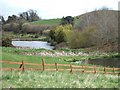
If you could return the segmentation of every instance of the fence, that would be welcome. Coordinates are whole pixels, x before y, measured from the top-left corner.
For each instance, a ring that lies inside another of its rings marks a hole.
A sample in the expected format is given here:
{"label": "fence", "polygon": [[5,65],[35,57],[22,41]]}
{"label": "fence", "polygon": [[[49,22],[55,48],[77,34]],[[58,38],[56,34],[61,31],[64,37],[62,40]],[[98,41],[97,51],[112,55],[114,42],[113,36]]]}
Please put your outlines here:
{"label": "fence", "polygon": [[[7,64],[14,64],[19,65],[19,68],[0,68],[2,70],[23,70],[21,71],[30,70],[39,70],[46,71],[44,70],[49,71],[59,71],[66,70],[70,71],[71,75],[72,74],[76,71],[78,71],[82,73],[95,73],[93,74],[97,73],[110,74],[120,74],[119,69],[120,71],[120,68],[113,68],[115,67],[111,68],[109,68],[103,67],[105,68],[93,66],[85,66],[81,65],[83,66],[78,66],[70,64],[57,64],[59,63],[51,64],[46,64],[44,60],[42,58],[42,63],[40,64],[31,63],[25,62],[21,61],[23,62],[17,62],[3,61],[4,60],[0,61],[1,62]],[[25,67],[25,65],[39,66],[42,68],[29,68]],[[54,67],[52,68],[47,68],[48,66],[50,67]],[[60,68],[63,67],[65,68]]]}

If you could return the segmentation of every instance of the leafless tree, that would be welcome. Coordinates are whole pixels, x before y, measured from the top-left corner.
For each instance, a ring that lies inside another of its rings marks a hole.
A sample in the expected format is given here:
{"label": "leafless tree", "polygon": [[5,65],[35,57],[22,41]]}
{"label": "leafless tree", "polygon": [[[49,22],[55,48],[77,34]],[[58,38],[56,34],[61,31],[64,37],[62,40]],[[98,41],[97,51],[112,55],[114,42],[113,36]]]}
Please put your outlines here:
{"label": "leafless tree", "polygon": [[20,19],[24,19],[24,20],[32,22],[30,21],[36,21],[40,19],[41,18],[37,15],[37,11],[35,10],[34,10],[31,9],[27,11],[19,14],[20,18]]}

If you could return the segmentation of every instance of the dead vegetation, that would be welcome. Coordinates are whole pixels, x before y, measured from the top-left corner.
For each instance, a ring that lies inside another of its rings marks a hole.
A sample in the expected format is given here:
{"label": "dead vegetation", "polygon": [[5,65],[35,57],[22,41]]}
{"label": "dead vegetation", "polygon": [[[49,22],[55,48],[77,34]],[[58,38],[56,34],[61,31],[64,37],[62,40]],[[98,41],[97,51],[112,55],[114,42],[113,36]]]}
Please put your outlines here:
{"label": "dead vegetation", "polygon": [[89,28],[92,26],[93,28],[93,25],[96,29],[96,33],[94,34],[93,35],[92,42],[94,45],[95,46],[100,49],[107,51],[118,51],[118,16],[119,18],[118,13],[118,11],[110,10],[97,10],[99,11],[95,11],[88,13],[84,14],[76,18],[79,18],[79,25],[75,26],[74,25],[75,29],[82,31],[85,30],[86,27]]}

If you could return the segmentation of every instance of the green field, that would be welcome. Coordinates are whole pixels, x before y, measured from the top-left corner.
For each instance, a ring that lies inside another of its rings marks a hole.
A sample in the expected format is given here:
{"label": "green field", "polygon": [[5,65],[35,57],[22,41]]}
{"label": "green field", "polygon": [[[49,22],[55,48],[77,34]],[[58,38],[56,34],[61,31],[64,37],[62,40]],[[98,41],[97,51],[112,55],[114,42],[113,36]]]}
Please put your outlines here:
{"label": "green field", "polygon": [[[74,56],[66,57],[68,56],[57,57],[43,56],[36,55],[38,56],[34,55],[24,55],[25,52],[29,52],[27,53],[34,52],[44,52],[45,50],[45,49],[19,49],[8,47],[7,48],[5,47],[2,48],[2,54],[1,52],[3,62],[5,59],[5,61],[9,61],[22,62],[22,60],[25,62],[36,63],[41,64],[42,60],[42,57],[44,59],[45,63],[52,64],[56,63],[63,64],[70,64],[70,62],[66,62],[66,60],[73,59],[79,59],[79,57],[78,56]],[[18,68],[20,66],[16,65],[2,64],[2,67],[14,67]],[[46,50],[46,51],[50,51],[48,50]]]}
{"label": "green field", "polygon": [[[97,53],[98,52],[90,52],[92,53],[86,56],[46,56],[48,55],[44,56],[42,56],[38,54],[42,52],[43,53],[53,54],[57,52],[60,53],[64,52],[62,51],[67,52],[72,52],[76,53],[81,52],[86,52],[82,49],[77,49],[79,50],[71,49],[67,49],[53,50],[37,49],[26,49],[7,47],[1,47],[2,49],[2,53],[0,53],[0,54],[2,57],[3,62],[4,60],[7,61],[22,62],[23,59],[24,62],[37,63],[41,63],[42,61],[42,57],[45,61],[45,63],[52,64],[56,63],[63,64],[69,64],[72,62],[70,61],[79,60],[86,60],[94,58],[112,57],[117,56],[118,56],[118,53],[98,53],[97,55],[93,55]],[[3,63],[3,67],[9,67],[9,65],[4,64]],[[36,55],[34,55],[34,53],[39,53]],[[79,64],[72,63],[72,64],[79,65]],[[10,66],[14,67],[14,65],[10,65]],[[26,55],[26,53],[28,54],[30,55]]]}
{"label": "green field", "polygon": [[45,72],[37,71],[27,71],[23,72],[17,71],[3,71],[2,73],[2,77],[1,79],[3,84],[2,85],[3,88],[11,88],[9,87],[14,88],[118,88],[118,77],[117,75],[113,75],[97,74],[90,74],[78,73],[70,74],[70,73],[65,71],[61,72],[53,72],[43,71]]}
{"label": "green field", "polygon": [[61,21],[61,19],[50,19],[46,20],[43,20],[32,22],[32,24],[45,25],[59,25]]}
{"label": "green field", "polygon": [[[25,72],[17,71],[2,71],[2,73],[0,73],[2,76],[1,78],[2,82],[2,86],[1,88],[23,88],[118,88],[118,75],[102,74],[95,74],[76,72],[72,74],[70,74],[70,71],[57,71],[59,72],[53,71],[23,71]],[[26,52],[29,53],[46,52],[50,52],[52,53],[64,51],[65,52],[87,52],[82,49],[74,50],[76,49],[66,49],[54,50],[36,49],[21,49],[9,47],[0,47],[1,50],[2,48],[2,53],[0,53],[0,56],[2,56],[2,60],[20,62],[23,60],[25,62],[27,62],[41,64],[42,60],[43,57],[45,61],[45,63],[51,64],[55,63],[64,64],[70,64],[70,62],[67,62],[67,61],[75,59],[82,60],[86,60],[81,56],[65,56],[59,57],[61,56],[56,57],[44,56],[45,57],[38,55],[27,55],[23,54]],[[19,65],[6,64],[2,64],[2,67],[5,68],[19,68]],[[99,57],[113,56],[117,55],[116,54],[116,53],[111,54],[111,53],[109,54],[97,54],[102,56]],[[38,68],[40,67],[33,66],[29,66],[25,65],[25,69],[26,67],[34,68]],[[84,58],[92,57],[93,56],[84,56]],[[97,56],[93,57],[96,58],[99,56]],[[77,65],[79,64],[75,64],[73,65]]]}

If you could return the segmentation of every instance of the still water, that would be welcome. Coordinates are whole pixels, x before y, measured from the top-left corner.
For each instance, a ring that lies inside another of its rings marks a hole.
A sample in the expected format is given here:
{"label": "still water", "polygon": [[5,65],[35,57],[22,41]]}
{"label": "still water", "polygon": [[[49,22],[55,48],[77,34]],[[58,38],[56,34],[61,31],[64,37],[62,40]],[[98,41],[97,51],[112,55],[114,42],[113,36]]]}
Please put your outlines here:
{"label": "still water", "polygon": [[116,57],[112,58],[106,58],[102,59],[104,58],[98,59],[84,60],[74,62],[76,63],[86,65],[84,64],[88,65],[86,64],[98,65],[108,67],[106,66],[113,67],[120,68],[120,57]]}
{"label": "still water", "polygon": [[46,49],[51,50],[55,47],[51,46],[50,45],[48,42],[40,41],[12,41],[12,45],[15,46],[23,47],[36,48],[37,49],[42,48]]}

